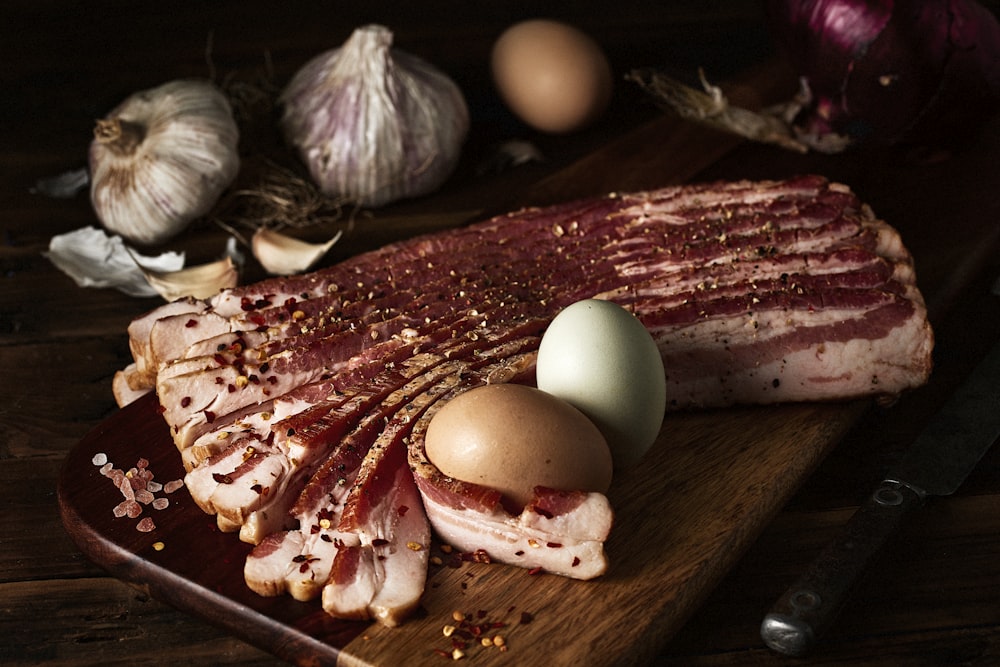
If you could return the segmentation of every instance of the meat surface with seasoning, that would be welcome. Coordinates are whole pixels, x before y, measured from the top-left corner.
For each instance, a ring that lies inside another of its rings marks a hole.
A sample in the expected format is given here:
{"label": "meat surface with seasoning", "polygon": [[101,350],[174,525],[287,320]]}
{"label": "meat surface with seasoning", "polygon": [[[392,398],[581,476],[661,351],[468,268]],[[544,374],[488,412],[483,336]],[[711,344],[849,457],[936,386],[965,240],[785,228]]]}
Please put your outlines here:
{"label": "meat surface with seasoning", "polygon": [[502,382],[533,384],[535,353],[548,324],[562,308],[585,298],[610,299],[633,313],[651,333],[665,366],[668,409],[685,410],[744,404],[893,397],[926,381],[930,372],[933,337],[910,257],[898,234],[846,187],[815,175],[776,181],[707,183],[579,200],[545,208],[528,208],[470,225],[394,243],[306,275],[270,279],[222,291],[212,298],[168,304],[136,320],[128,330],[135,362],[118,379],[134,393],[154,390],[185,467],[191,497],[225,529],[256,545],[244,567],[248,585],[261,594],[320,600],[332,615],[398,624],[418,605],[425,579],[432,531],[457,548],[487,553],[492,560],[588,580],[606,571],[603,543],[613,526],[613,511],[603,494],[537,489],[533,501],[513,510],[496,491],[446,477],[427,460],[422,439],[429,420],[446,401],[471,387]]}

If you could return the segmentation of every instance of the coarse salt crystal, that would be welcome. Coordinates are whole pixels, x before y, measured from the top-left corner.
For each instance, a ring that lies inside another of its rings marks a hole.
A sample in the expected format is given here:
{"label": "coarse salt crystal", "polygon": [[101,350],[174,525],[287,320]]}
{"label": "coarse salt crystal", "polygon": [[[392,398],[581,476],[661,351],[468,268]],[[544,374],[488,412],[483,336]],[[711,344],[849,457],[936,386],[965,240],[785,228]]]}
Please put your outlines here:
{"label": "coarse salt crystal", "polygon": [[108,462],[107,454],[102,452],[100,453],[96,453],[92,459],[93,465],[98,466],[102,466]]}

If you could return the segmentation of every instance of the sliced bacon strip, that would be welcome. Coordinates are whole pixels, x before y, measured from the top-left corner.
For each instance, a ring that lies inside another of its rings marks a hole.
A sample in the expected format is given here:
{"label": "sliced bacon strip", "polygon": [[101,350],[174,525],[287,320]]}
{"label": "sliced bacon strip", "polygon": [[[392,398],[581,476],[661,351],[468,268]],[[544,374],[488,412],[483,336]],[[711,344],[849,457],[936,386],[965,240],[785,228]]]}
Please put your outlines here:
{"label": "sliced bacon strip", "polygon": [[[464,550],[485,549],[493,559],[581,578],[597,577],[606,567],[602,546],[614,516],[604,496],[536,490],[536,500],[514,515],[497,492],[444,477],[423,455],[422,432],[434,411],[455,393],[490,380],[532,382],[534,352],[547,324],[561,308],[586,297],[613,300],[634,312],[652,334],[665,364],[669,406],[680,409],[748,403],[894,396],[927,380],[933,339],[910,257],[899,235],[846,188],[814,175],[777,181],[706,183],[587,199],[549,207],[523,209],[469,226],[394,243],[307,275],[271,279],[221,292],[210,300],[173,303],[136,320],[129,331],[135,364],[120,376],[133,392],[154,385],[186,468],[193,497],[226,528],[257,544],[245,569],[255,590],[312,598],[321,592],[329,613],[395,623],[410,610],[423,578],[407,573],[426,564],[421,550],[399,548],[405,536],[421,536],[429,520],[441,536]],[[392,373],[425,354],[438,359],[410,375]],[[412,505],[418,493],[428,515],[405,512],[406,522],[392,512]],[[506,360],[479,356],[517,339]],[[353,485],[331,495],[331,480]],[[396,461],[404,437],[407,466]]]}

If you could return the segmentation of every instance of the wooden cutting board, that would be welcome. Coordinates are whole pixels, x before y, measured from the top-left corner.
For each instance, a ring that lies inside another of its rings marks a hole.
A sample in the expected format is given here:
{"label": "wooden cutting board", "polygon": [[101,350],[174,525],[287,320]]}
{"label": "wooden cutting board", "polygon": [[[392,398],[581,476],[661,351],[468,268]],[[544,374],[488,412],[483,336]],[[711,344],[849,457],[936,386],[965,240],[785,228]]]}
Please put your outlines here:
{"label": "wooden cutting board", "polygon": [[[472,615],[475,623],[501,622],[508,651],[472,646],[477,664],[515,664],[543,657],[553,664],[635,664],[646,661],[673,634],[865,407],[862,403],[760,407],[670,415],[654,448],[638,468],[615,479],[609,496],[617,516],[607,547],[611,570],[599,580],[581,582],[497,564],[454,563],[435,547],[444,564],[431,567],[420,614],[401,627],[390,629],[367,623],[331,620],[316,603],[296,602],[289,597],[261,598],[245,587],[241,567],[250,547],[231,534],[219,533],[213,518],[196,507],[184,488],[166,496],[171,504],[161,511],[146,507],[140,518],[114,517],[113,509],[124,497],[92,461],[99,452],[125,471],[144,456],[157,481],[179,479],[183,473],[179,457],[151,395],[121,410],[85,437],[69,455],[59,481],[58,494],[64,525],[84,553],[117,577],[143,588],[152,596],[219,625],[250,642],[298,664],[393,665],[433,663],[453,647],[442,631],[457,610]],[[156,529],[146,534],[135,528],[141,517],[152,517]]]}
{"label": "wooden cutting board", "polygon": [[[58,494],[64,525],[84,553],[116,576],[147,591],[150,595],[219,625],[251,643],[298,664],[386,665],[438,663],[453,647],[442,631],[456,610],[470,615],[474,624],[498,623],[507,651],[473,644],[465,651],[481,665],[545,661],[554,664],[634,664],[652,659],[859,415],[868,403],[760,407],[668,416],[656,446],[638,468],[617,478],[608,494],[617,516],[607,547],[611,570],[597,581],[581,582],[506,566],[465,563],[453,568],[448,554],[435,552],[446,564],[431,567],[420,614],[398,629],[331,619],[314,603],[297,602],[289,597],[261,598],[245,587],[241,567],[250,547],[216,529],[214,518],[200,512],[183,488],[170,495],[167,509],[146,508],[142,516],[152,517],[157,527],[147,534],[136,529],[138,519],[116,518],[112,509],[123,499],[120,491],[91,461],[102,452],[116,467],[127,469],[143,456],[159,482],[180,478],[184,471],[153,397],[146,397],[118,412],[86,436],[69,455],[59,481]],[[737,140],[664,117],[640,128],[534,187],[530,201],[544,203],[615,189],[645,189],[688,180],[737,144]],[[733,102],[755,107],[781,83],[765,68],[729,93]]]}

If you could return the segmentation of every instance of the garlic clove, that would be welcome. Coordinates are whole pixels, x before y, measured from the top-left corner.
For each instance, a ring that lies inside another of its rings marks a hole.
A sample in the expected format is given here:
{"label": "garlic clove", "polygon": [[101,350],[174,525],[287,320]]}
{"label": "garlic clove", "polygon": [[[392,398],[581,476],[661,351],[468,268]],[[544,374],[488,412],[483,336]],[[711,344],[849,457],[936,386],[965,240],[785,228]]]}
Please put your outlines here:
{"label": "garlic clove", "polygon": [[251,246],[254,256],[269,273],[277,275],[289,275],[305,271],[313,266],[342,236],[342,231],[338,231],[331,239],[323,243],[311,243],[262,227],[257,230],[251,239]]}
{"label": "garlic clove", "polygon": [[238,282],[238,273],[231,257],[227,256],[217,261],[173,271],[164,272],[144,268],[143,272],[150,285],[167,301],[173,301],[185,297],[201,299],[211,297],[223,289],[234,287]]}

